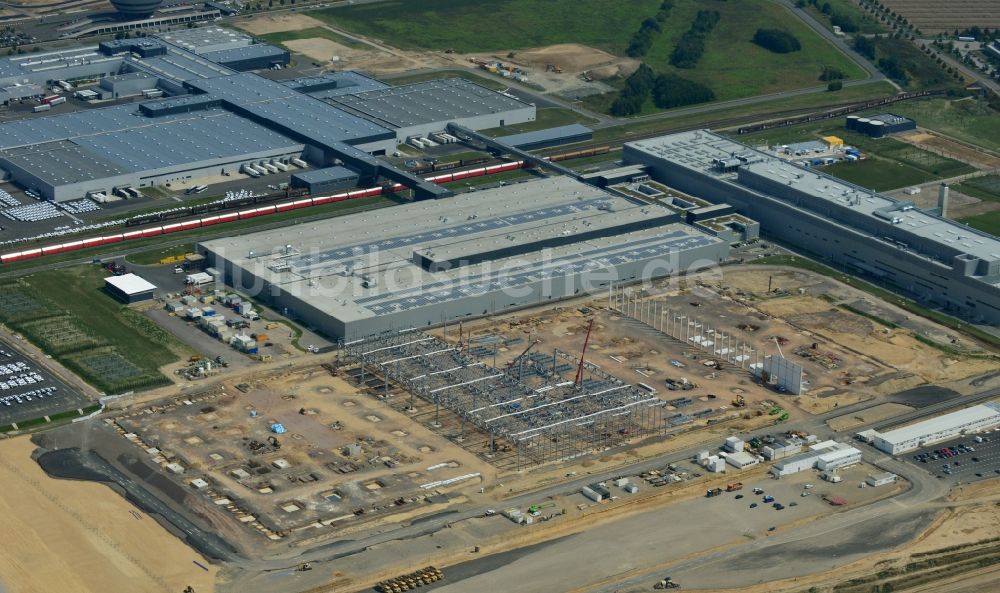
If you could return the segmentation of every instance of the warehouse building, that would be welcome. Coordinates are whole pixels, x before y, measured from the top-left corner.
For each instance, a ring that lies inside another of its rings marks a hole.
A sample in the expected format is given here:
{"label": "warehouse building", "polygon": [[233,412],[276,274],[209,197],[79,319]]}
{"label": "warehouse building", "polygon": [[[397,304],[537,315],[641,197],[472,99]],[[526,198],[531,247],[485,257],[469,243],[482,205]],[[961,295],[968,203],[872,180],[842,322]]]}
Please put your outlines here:
{"label": "warehouse building", "polygon": [[413,137],[425,137],[433,133],[444,131],[446,123],[454,123],[477,130],[535,121],[536,111],[534,106],[512,96],[496,92],[461,78],[436,80],[329,98],[331,103],[347,111],[395,131],[397,142],[402,143]]}
{"label": "warehouse building", "polygon": [[895,483],[898,477],[896,474],[889,472],[878,473],[880,474],[869,475],[866,479],[867,485],[871,487],[877,487]]}
{"label": "warehouse building", "polygon": [[862,457],[861,451],[853,447],[846,446],[842,446],[830,451],[826,452],[820,455],[816,462],[817,469],[824,471],[831,471],[850,466],[861,462]]}
{"label": "warehouse building", "polygon": [[129,304],[153,299],[156,286],[139,276],[131,273],[118,276],[112,276],[105,278],[105,290],[115,298],[125,303]]}
{"label": "warehouse building", "polygon": [[565,177],[556,177],[462,195],[445,201],[422,202],[327,220],[319,223],[204,242],[198,247],[229,284],[250,292],[329,336],[350,341],[384,331],[424,327],[546,303],[584,293],[607,291],[610,282],[674,275],[716,264],[728,259],[729,245],[682,223],[679,214],[668,209],[637,203]]}
{"label": "warehouse building", "polygon": [[775,441],[762,447],[761,451],[765,459],[769,461],[773,461],[785,458],[802,452],[803,445],[803,441],[797,437],[791,437],[787,439],[775,439]]}
{"label": "warehouse building", "polygon": [[358,186],[359,174],[342,166],[336,166],[320,169],[294,173],[291,177],[290,185],[294,188],[303,188],[308,190],[310,194],[315,195],[348,189]]}
{"label": "warehouse building", "polygon": [[[771,471],[772,475],[777,478],[815,468],[823,456],[844,449],[851,449],[860,455],[860,451],[845,445],[831,441],[815,444],[808,451],[782,459],[773,465]],[[831,460],[834,464],[839,457],[835,455]]]}
{"label": "warehouse building", "polygon": [[238,175],[243,166],[301,159],[320,169],[341,162],[358,173],[360,183],[375,183],[384,178],[414,189],[416,199],[446,197],[452,192],[375,158],[390,152],[410,135],[444,129],[451,120],[478,129],[535,120],[534,106],[458,78],[391,87],[358,73],[330,73],[315,77],[278,82],[242,70],[288,64],[286,51],[258,43],[241,33],[210,27],[149,37],[103,41],[97,45],[0,59],[0,99],[9,100],[26,92],[37,94],[55,81],[100,80],[102,98],[130,96],[155,90],[172,96],[159,100],[0,123],[0,166],[14,182],[53,201],[81,199],[89,192],[113,193],[117,188],[136,188],[223,174]]}
{"label": "warehouse building", "polygon": [[879,450],[894,455],[902,453],[960,436],[964,434],[977,432],[984,429],[1000,425],[1000,405],[991,402],[956,411],[884,433],[876,432],[869,435],[870,442]]}
{"label": "warehouse building", "polygon": [[762,232],[853,272],[952,313],[979,322],[1000,324],[1000,239],[915,207],[913,203],[894,199],[777,158],[706,131],[692,131],[624,144],[623,155],[627,164],[645,164],[652,177],[686,193],[713,202],[730,204],[742,215],[760,223]]}
{"label": "warehouse building", "polygon": [[725,459],[726,463],[738,469],[745,469],[759,464],[760,460],[755,456],[747,452],[739,451],[739,452],[728,454]]}

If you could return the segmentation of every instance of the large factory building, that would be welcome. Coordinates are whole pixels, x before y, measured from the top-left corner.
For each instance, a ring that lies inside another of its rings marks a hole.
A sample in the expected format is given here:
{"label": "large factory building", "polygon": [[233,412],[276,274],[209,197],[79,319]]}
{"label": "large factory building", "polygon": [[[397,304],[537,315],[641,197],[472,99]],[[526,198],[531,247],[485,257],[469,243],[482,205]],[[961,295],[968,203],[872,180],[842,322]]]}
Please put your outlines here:
{"label": "large factory building", "polygon": [[708,131],[692,131],[624,144],[623,154],[625,162],[648,165],[652,177],[689,194],[714,202],[731,204],[742,214],[760,222],[763,233],[925,302],[977,322],[1000,324],[1000,239],[917,208],[909,201],[899,201],[812,170],[791,164]]}
{"label": "large factory building", "polygon": [[563,176],[461,195],[442,201],[421,202],[282,229],[208,241],[197,247],[224,276],[226,283],[253,295],[330,336],[350,341],[384,331],[419,328],[550,302],[580,294],[607,291],[609,283],[675,275],[715,265],[728,259],[729,243],[682,223],[681,214],[665,207],[634,202]]}
{"label": "large factory building", "polygon": [[93,194],[219,176],[240,176],[247,167],[284,167],[288,162],[305,163],[318,168],[341,164],[356,172],[361,183],[374,183],[383,178],[414,188],[417,199],[450,196],[448,191],[375,158],[390,152],[410,136],[444,130],[452,120],[476,129],[534,121],[535,106],[457,78],[392,87],[358,73],[343,72],[278,82],[244,70],[288,63],[287,51],[254,42],[242,33],[211,27],[144,38],[106,41],[93,46],[0,59],[0,100],[13,101],[48,93],[75,80],[100,80],[96,93],[106,100],[141,94],[156,100],[34,117],[0,124],[0,168],[16,183],[52,201],[74,200]]}

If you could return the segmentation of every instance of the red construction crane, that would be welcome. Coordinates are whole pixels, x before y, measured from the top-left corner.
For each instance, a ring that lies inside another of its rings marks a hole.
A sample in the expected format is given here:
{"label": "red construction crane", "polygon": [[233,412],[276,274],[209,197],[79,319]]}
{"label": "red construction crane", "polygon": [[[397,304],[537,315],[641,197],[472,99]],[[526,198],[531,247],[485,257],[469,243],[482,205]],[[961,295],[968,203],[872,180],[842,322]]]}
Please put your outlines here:
{"label": "red construction crane", "polygon": [[580,358],[574,383],[575,387],[579,387],[581,383],[584,364],[585,359],[584,359],[589,341],[593,325],[593,318],[591,318],[588,323],[586,336]]}

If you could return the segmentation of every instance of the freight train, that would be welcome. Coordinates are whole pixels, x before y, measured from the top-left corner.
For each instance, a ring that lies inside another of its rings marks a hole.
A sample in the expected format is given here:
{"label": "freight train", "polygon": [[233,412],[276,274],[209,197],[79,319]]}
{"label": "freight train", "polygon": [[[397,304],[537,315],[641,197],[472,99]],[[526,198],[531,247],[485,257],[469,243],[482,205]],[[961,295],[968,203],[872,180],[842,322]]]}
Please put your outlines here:
{"label": "freight train", "polygon": [[[401,192],[407,188],[398,183],[390,186],[361,189],[329,196],[308,197],[260,206],[162,225],[154,225],[127,231],[8,253],[0,255],[0,265],[73,251],[200,228],[331,203],[380,195],[387,192]],[[427,180],[440,184],[476,177],[516,170],[528,165],[523,161],[516,161],[501,164],[433,176]]]}
{"label": "freight train", "polygon": [[835,118],[853,113],[912,99],[945,94],[944,90],[926,90],[910,93],[900,93],[894,96],[850,105],[834,110],[805,115],[798,117],[752,125],[738,128],[737,133],[742,134],[753,133],[774,128],[786,127],[819,120]]}

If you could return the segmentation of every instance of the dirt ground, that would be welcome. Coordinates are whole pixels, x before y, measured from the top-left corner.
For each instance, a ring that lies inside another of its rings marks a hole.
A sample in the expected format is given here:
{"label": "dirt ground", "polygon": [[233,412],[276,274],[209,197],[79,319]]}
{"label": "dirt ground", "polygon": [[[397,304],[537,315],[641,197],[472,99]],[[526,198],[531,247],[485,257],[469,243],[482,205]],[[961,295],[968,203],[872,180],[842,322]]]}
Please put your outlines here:
{"label": "dirt ground", "polygon": [[993,169],[1000,168],[1000,158],[957,142],[926,131],[917,130],[897,135],[898,139],[930,151],[958,160],[968,163],[980,169]]}
{"label": "dirt ground", "polygon": [[[461,503],[465,494],[495,481],[495,469],[432,431],[316,366],[245,384],[244,392],[233,387],[222,396],[190,406],[181,405],[157,415],[137,414],[117,419],[118,425],[187,468],[184,474],[174,478],[186,486],[197,476],[210,482],[202,501],[207,509],[218,504],[230,510],[227,533],[251,548],[267,544],[253,529],[269,536],[273,532],[288,544],[316,543],[327,538],[435,511],[427,496],[447,492],[447,504]],[[423,484],[469,474],[481,474],[447,488],[422,488]],[[236,521],[248,514],[258,518],[266,532],[250,521],[249,529],[240,529]],[[270,437],[277,438],[280,448],[264,446],[254,450],[253,442],[265,444]],[[274,433],[271,427],[280,423],[286,432]],[[360,518],[354,513],[360,508],[365,513]]]}
{"label": "dirt ground", "polygon": [[280,32],[292,31],[325,26],[322,21],[303,14],[285,14],[273,15],[259,15],[249,19],[241,19],[235,26],[255,35],[261,35]]}
{"label": "dirt ground", "polygon": [[282,43],[293,52],[299,53],[319,62],[339,62],[350,54],[359,53],[347,47],[324,38],[307,38],[305,39],[290,40]]}
{"label": "dirt ground", "polygon": [[[109,591],[133,591],[175,593],[190,585],[199,593],[213,591],[216,569],[180,540],[105,485],[49,478],[30,456],[35,447],[26,436],[0,442],[0,483],[4,484],[0,498],[0,513],[4,518],[0,532],[7,543],[0,558],[0,588],[9,593],[49,593],[57,591],[80,593],[101,593]],[[206,571],[195,565],[194,560],[210,568]]]}
{"label": "dirt ground", "polygon": [[[542,87],[545,92],[578,91],[590,88],[595,92],[606,92],[608,86],[599,81],[616,77],[628,77],[638,66],[639,61],[626,58],[620,58],[594,48],[577,44],[564,44],[520,50],[511,58],[504,52],[493,54],[462,54],[428,51],[405,51],[385,45],[377,40],[363,38],[337,29],[309,16],[298,14],[256,16],[240,21],[236,26],[252,34],[261,34],[300,30],[317,27],[343,35],[364,39],[367,48],[349,48],[326,39],[303,39],[283,42],[290,49],[323,64],[334,58],[337,69],[349,68],[365,70],[376,75],[389,74],[412,70],[450,68],[470,69],[487,78],[503,79],[479,68],[473,60],[500,61],[518,66],[527,71],[530,84]],[[547,71],[548,64],[561,68],[562,72]]]}

